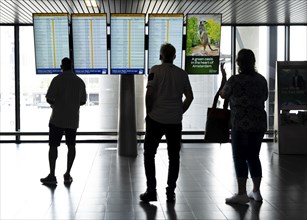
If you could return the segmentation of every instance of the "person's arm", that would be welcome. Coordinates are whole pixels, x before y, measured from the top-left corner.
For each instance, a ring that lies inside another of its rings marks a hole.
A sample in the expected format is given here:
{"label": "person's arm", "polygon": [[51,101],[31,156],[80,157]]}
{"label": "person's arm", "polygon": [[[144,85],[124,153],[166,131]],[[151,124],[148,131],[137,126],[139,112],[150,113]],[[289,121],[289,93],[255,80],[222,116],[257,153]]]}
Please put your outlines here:
{"label": "person's arm", "polygon": [[146,114],[149,114],[147,113],[151,112],[153,104],[153,87],[149,86],[147,88],[145,99],[146,110]]}
{"label": "person's arm", "polygon": [[222,74],[222,80],[221,82],[219,94],[222,98],[226,98],[225,93],[223,89],[225,85],[227,80],[226,76],[226,72],[224,67],[224,63],[221,63],[220,69]]}
{"label": "person's arm", "polygon": [[192,89],[189,79],[188,80],[188,81],[186,89],[184,90],[184,94],[185,98],[183,102],[183,113],[185,113],[187,111],[191,104],[194,98]]}
{"label": "person's arm", "polygon": [[183,113],[185,113],[187,111],[191,104],[194,98],[192,90],[190,90],[192,89],[188,90],[184,93],[185,97],[184,101],[183,102]]}
{"label": "person's arm", "polygon": [[83,83],[82,93],[81,97],[80,106],[85,105],[85,104],[87,100],[86,86],[85,85],[83,81],[82,85]]}
{"label": "person's arm", "polygon": [[53,99],[54,100],[46,98],[47,103],[51,104],[49,105],[54,105],[55,104],[55,100]]}
{"label": "person's arm", "polygon": [[45,97],[46,97],[46,102],[50,104],[51,108],[52,108],[55,103],[56,91],[57,91],[56,86],[54,82],[54,79],[53,79],[50,84],[49,86]]}

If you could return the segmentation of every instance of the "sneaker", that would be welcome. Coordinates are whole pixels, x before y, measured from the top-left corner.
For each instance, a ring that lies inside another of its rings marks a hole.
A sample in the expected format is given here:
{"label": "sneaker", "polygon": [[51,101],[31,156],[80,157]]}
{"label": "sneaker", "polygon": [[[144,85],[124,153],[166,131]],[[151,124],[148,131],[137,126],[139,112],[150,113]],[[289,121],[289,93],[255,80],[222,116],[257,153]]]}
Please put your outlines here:
{"label": "sneaker", "polygon": [[57,184],[57,180],[55,176],[51,176],[50,173],[47,177],[43,178],[40,179],[41,182],[46,185],[55,185]]}
{"label": "sneaker", "polygon": [[166,192],[167,200],[166,201],[170,203],[174,203],[176,199],[176,194],[173,192]]}
{"label": "sneaker", "polygon": [[145,193],[141,194],[140,195],[140,200],[142,200],[142,201],[147,203],[151,201],[157,201],[157,195],[156,191],[146,191]]}
{"label": "sneaker", "polygon": [[245,204],[249,202],[249,196],[248,198],[247,194],[237,195],[239,194],[234,194],[232,197],[228,198],[226,198],[226,203],[239,204]]}
{"label": "sneaker", "polygon": [[260,193],[260,191],[255,192],[251,191],[248,195],[249,198],[253,199],[258,202],[262,202],[263,199]]}
{"label": "sneaker", "polygon": [[73,182],[73,178],[69,175],[71,174],[64,174],[64,184],[69,184]]}

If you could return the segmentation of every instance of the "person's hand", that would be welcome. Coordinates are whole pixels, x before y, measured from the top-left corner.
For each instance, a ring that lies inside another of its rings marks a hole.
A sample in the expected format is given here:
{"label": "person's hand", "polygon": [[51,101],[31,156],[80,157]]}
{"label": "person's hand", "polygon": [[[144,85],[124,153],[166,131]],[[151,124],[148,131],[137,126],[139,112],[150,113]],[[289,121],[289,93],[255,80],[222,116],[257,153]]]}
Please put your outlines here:
{"label": "person's hand", "polygon": [[221,63],[220,68],[222,75],[223,78],[226,78],[226,72],[224,66],[225,63]]}

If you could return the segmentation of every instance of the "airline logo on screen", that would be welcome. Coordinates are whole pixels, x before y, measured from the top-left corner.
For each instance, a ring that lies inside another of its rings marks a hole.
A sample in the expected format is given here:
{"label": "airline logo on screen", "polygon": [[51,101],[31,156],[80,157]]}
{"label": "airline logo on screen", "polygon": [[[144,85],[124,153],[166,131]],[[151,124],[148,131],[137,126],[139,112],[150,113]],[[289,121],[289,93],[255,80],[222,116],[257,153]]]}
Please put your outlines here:
{"label": "airline logo on screen", "polygon": [[62,73],[62,72],[61,68],[37,68],[36,71],[37,74],[58,74]]}
{"label": "airline logo on screen", "polygon": [[108,69],[106,68],[75,68],[74,70],[75,74],[106,74],[108,73]]}

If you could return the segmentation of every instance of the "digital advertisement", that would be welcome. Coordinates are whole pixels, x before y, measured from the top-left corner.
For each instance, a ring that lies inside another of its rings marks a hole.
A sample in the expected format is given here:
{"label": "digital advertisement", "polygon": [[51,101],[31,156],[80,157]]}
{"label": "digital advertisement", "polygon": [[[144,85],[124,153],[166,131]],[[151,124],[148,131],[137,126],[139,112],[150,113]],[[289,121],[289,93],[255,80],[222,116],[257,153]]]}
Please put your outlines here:
{"label": "digital advertisement", "polygon": [[219,70],[220,45],[221,33],[221,24],[222,18],[221,14],[187,14],[186,39],[186,49],[185,66],[185,70],[190,74],[218,74]]}

